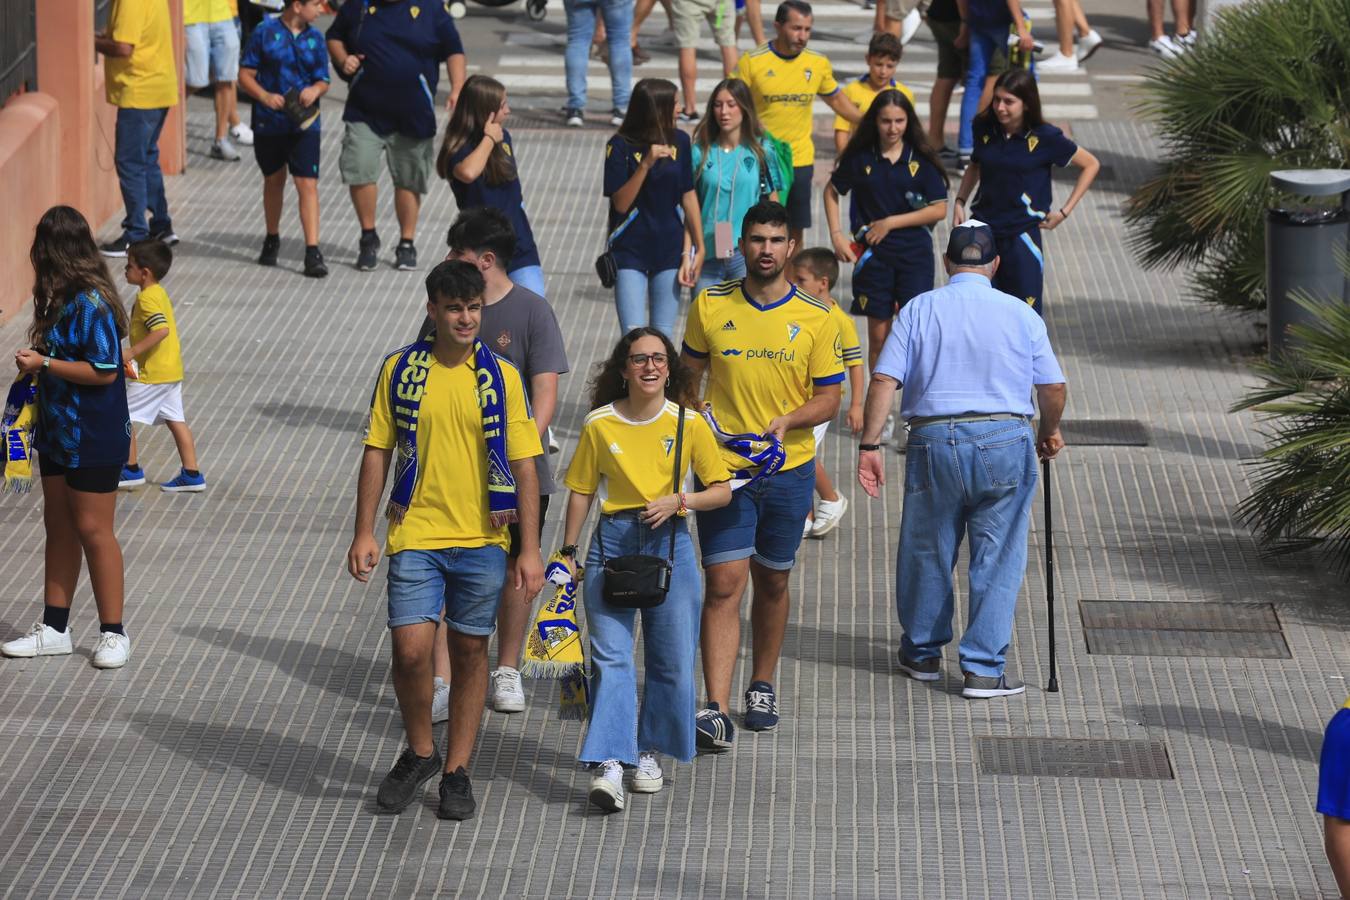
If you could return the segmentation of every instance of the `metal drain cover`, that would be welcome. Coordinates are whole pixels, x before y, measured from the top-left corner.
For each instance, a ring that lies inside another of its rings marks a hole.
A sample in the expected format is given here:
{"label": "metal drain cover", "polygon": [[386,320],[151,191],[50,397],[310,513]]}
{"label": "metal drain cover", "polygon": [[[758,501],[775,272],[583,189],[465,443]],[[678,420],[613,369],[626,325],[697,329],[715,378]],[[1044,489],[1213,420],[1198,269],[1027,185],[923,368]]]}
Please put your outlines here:
{"label": "metal drain cover", "polygon": [[1068,446],[1147,446],[1150,442],[1148,430],[1141,421],[1129,419],[1099,419],[1097,420],[1065,420],[1061,422],[1062,437]]}
{"label": "metal drain cover", "polygon": [[977,742],[977,757],[980,774],[1036,777],[1107,778],[1169,780],[1174,776],[1165,744],[1157,741],[1110,739],[1082,739],[1031,737],[978,737]]}
{"label": "metal drain cover", "polygon": [[1271,604],[1183,603],[1144,601],[1083,601],[1080,605],[1088,653],[1103,655],[1225,657],[1277,659],[1292,658],[1275,612]]}

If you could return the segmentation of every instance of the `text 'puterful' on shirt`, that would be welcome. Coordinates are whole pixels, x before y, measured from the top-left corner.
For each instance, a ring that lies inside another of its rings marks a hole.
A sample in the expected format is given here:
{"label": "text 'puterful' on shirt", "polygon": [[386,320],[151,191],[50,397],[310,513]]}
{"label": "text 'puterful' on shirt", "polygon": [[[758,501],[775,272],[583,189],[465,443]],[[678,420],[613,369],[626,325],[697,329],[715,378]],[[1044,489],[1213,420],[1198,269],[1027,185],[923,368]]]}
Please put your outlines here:
{"label": "text 'puterful' on shirt", "polygon": [[[684,350],[694,357],[708,360],[710,375],[705,399],[711,403],[720,428],[729,433],[764,433],[770,421],[807,403],[817,387],[840,383],[845,379],[841,339],[828,305],[792,286],[782,298],[762,306],[744,294],[740,280],[716,285],[700,293],[691,306],[684,341]],[[784,470],[812,461],[815,447],[812,427],[788,430],[784,444],[786,456]],[[746,460],[727,450],[723,455],[733,469],[745,468]]]}
{"label": "text 'puterful' on shirt", "polygon": [[380,135],[397,133],[416,138],[430,138],[436,134],[435,97],[440,68],[450,56],[465,52],[453,20],[439,0],[350,0],[342,5],[326,34],[328,40],[341,40],[349,54],[362,54],[361,65],[349,83],[343,121],[363,122]]}
{"label": "text 'puterful' on shirt", "polygon": [[830,96],[839,90],[828,58],[808,48],[791,57],[780,55],[771,42],[740,57],[732,76],[742,81],[750,88],[756,112],[767,132],[792,146],[794,168],[813,164],[815,153],[812,137],[812,111],[816,95]]}
{"label": "text 'puterful' on shirt", "polygon": [[[502,149],[512,159],[513,177],[499,184],[490,183],[486,167],[474,181],[466,183],[451,175],[449,182],[459,210],[477,207],[491,207],[501,210],[510,220],[516,239],[516,249],[507,266],[508,272],[527,266],[540,266],[540,259],[531,227],[524,209],[522,187],[518,175],[514,147],[510,133],[503,129]],[[459,164],[479,147],[484,137],[480,134],[467,140],[449,157],[451,169]]]}
{"label": "text 'puterful' on shirt", "polygon": [[[948,191],[941,174],[934,165],[903,142],[896,161],[892,162],[876,151],[870,150],[846,155],[831,176],[831,183],[841,195],[851,195],[849,212],[851,233],[856,233],[861,226],[880,219],[921,210],[932,204],[945,201]],[[931,225],[891,229],[874,250],[878,257],[897,259],[917,249],[932,251]]]}
{"label": "text 'puterful' on shirt", "polygon": [[[648,172],[634,203],[637,214],[624,228],[610,248],[619,268],[640,270],[648,275],[680,267],[684,226],[680,211],[681,200],[694,186],[690,137],[685,132],[674,130],[673,156],[656,162]],[[604,167],[603,194],[608,199],[627,183],[641,163],[650,148],[633,144],[616,133],[606,145]],[[619,213],[610,203],[608,225],[610,233],[621,226],[632,210]]]}
{"label": "text 'puterful' on shirt", "polygon": [[996,122],[992,127],[981,121],[976,121],[972,162],[979,166],[980,180],[978,191],[971,208],[971,216],[988,224],[999,237],[1014,236],[1039,225],[1053,208],[1052,189],[1052,168],[1067,166],[1079,147],[1054,125],[1042,124],[1009,137]]}

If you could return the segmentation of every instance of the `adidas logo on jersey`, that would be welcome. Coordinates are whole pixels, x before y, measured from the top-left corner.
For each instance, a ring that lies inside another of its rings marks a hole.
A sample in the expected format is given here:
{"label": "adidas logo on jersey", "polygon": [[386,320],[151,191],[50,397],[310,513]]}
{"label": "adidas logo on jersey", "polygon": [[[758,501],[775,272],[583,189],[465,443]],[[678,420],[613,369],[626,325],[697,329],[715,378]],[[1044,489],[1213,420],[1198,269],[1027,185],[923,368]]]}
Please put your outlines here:
{"label": "adidas logo on jersey", "polygon": [[737,330],[732,320],[727,320],[725,324],[723,325],[721,330],[724,332],[733,332]]}
{"label": "adidas logo on jersey", "polygon": [[609,446],[609,450],[612,455],[617,455],[622,454],[622,450],[617,442],[611,442]]}

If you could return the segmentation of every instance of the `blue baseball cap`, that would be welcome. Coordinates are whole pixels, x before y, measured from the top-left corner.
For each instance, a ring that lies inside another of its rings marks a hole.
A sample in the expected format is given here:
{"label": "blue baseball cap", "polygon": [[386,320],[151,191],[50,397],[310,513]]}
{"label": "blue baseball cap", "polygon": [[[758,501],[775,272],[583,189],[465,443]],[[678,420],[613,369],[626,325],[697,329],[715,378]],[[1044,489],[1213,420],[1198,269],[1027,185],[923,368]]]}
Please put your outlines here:
{"label": "blue baseball cap", "polygon": [[998,256],[997,247],[993,232],[990,226],[978,220],[970,219],[952,229],[946,251],[946,258],[956,266],[981,266],[989,264]]}

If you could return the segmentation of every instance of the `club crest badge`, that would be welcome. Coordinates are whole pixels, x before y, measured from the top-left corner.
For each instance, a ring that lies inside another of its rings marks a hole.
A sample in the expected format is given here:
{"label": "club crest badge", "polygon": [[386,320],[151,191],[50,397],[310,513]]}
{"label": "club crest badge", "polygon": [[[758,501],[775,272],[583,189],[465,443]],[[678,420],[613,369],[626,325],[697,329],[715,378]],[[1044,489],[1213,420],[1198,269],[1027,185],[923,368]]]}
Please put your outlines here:
{"label": "club crest badge", "polygon": [[788,335],[788,339],[790,343],[798,336],[801,330],[800,326],[795,321],[787,324]]}
{"label": "club crest badge", "polygon": [[916,161],[912,161],[908,163],[908,170],[911,177],[915,177],[921,165]]}
{"label": "club crest badge", "polygon": [[1027,143],[1029,152],[1034,152],[1039,142],[1039,140],[1037,136],[1033,134],[1028,137]]}

